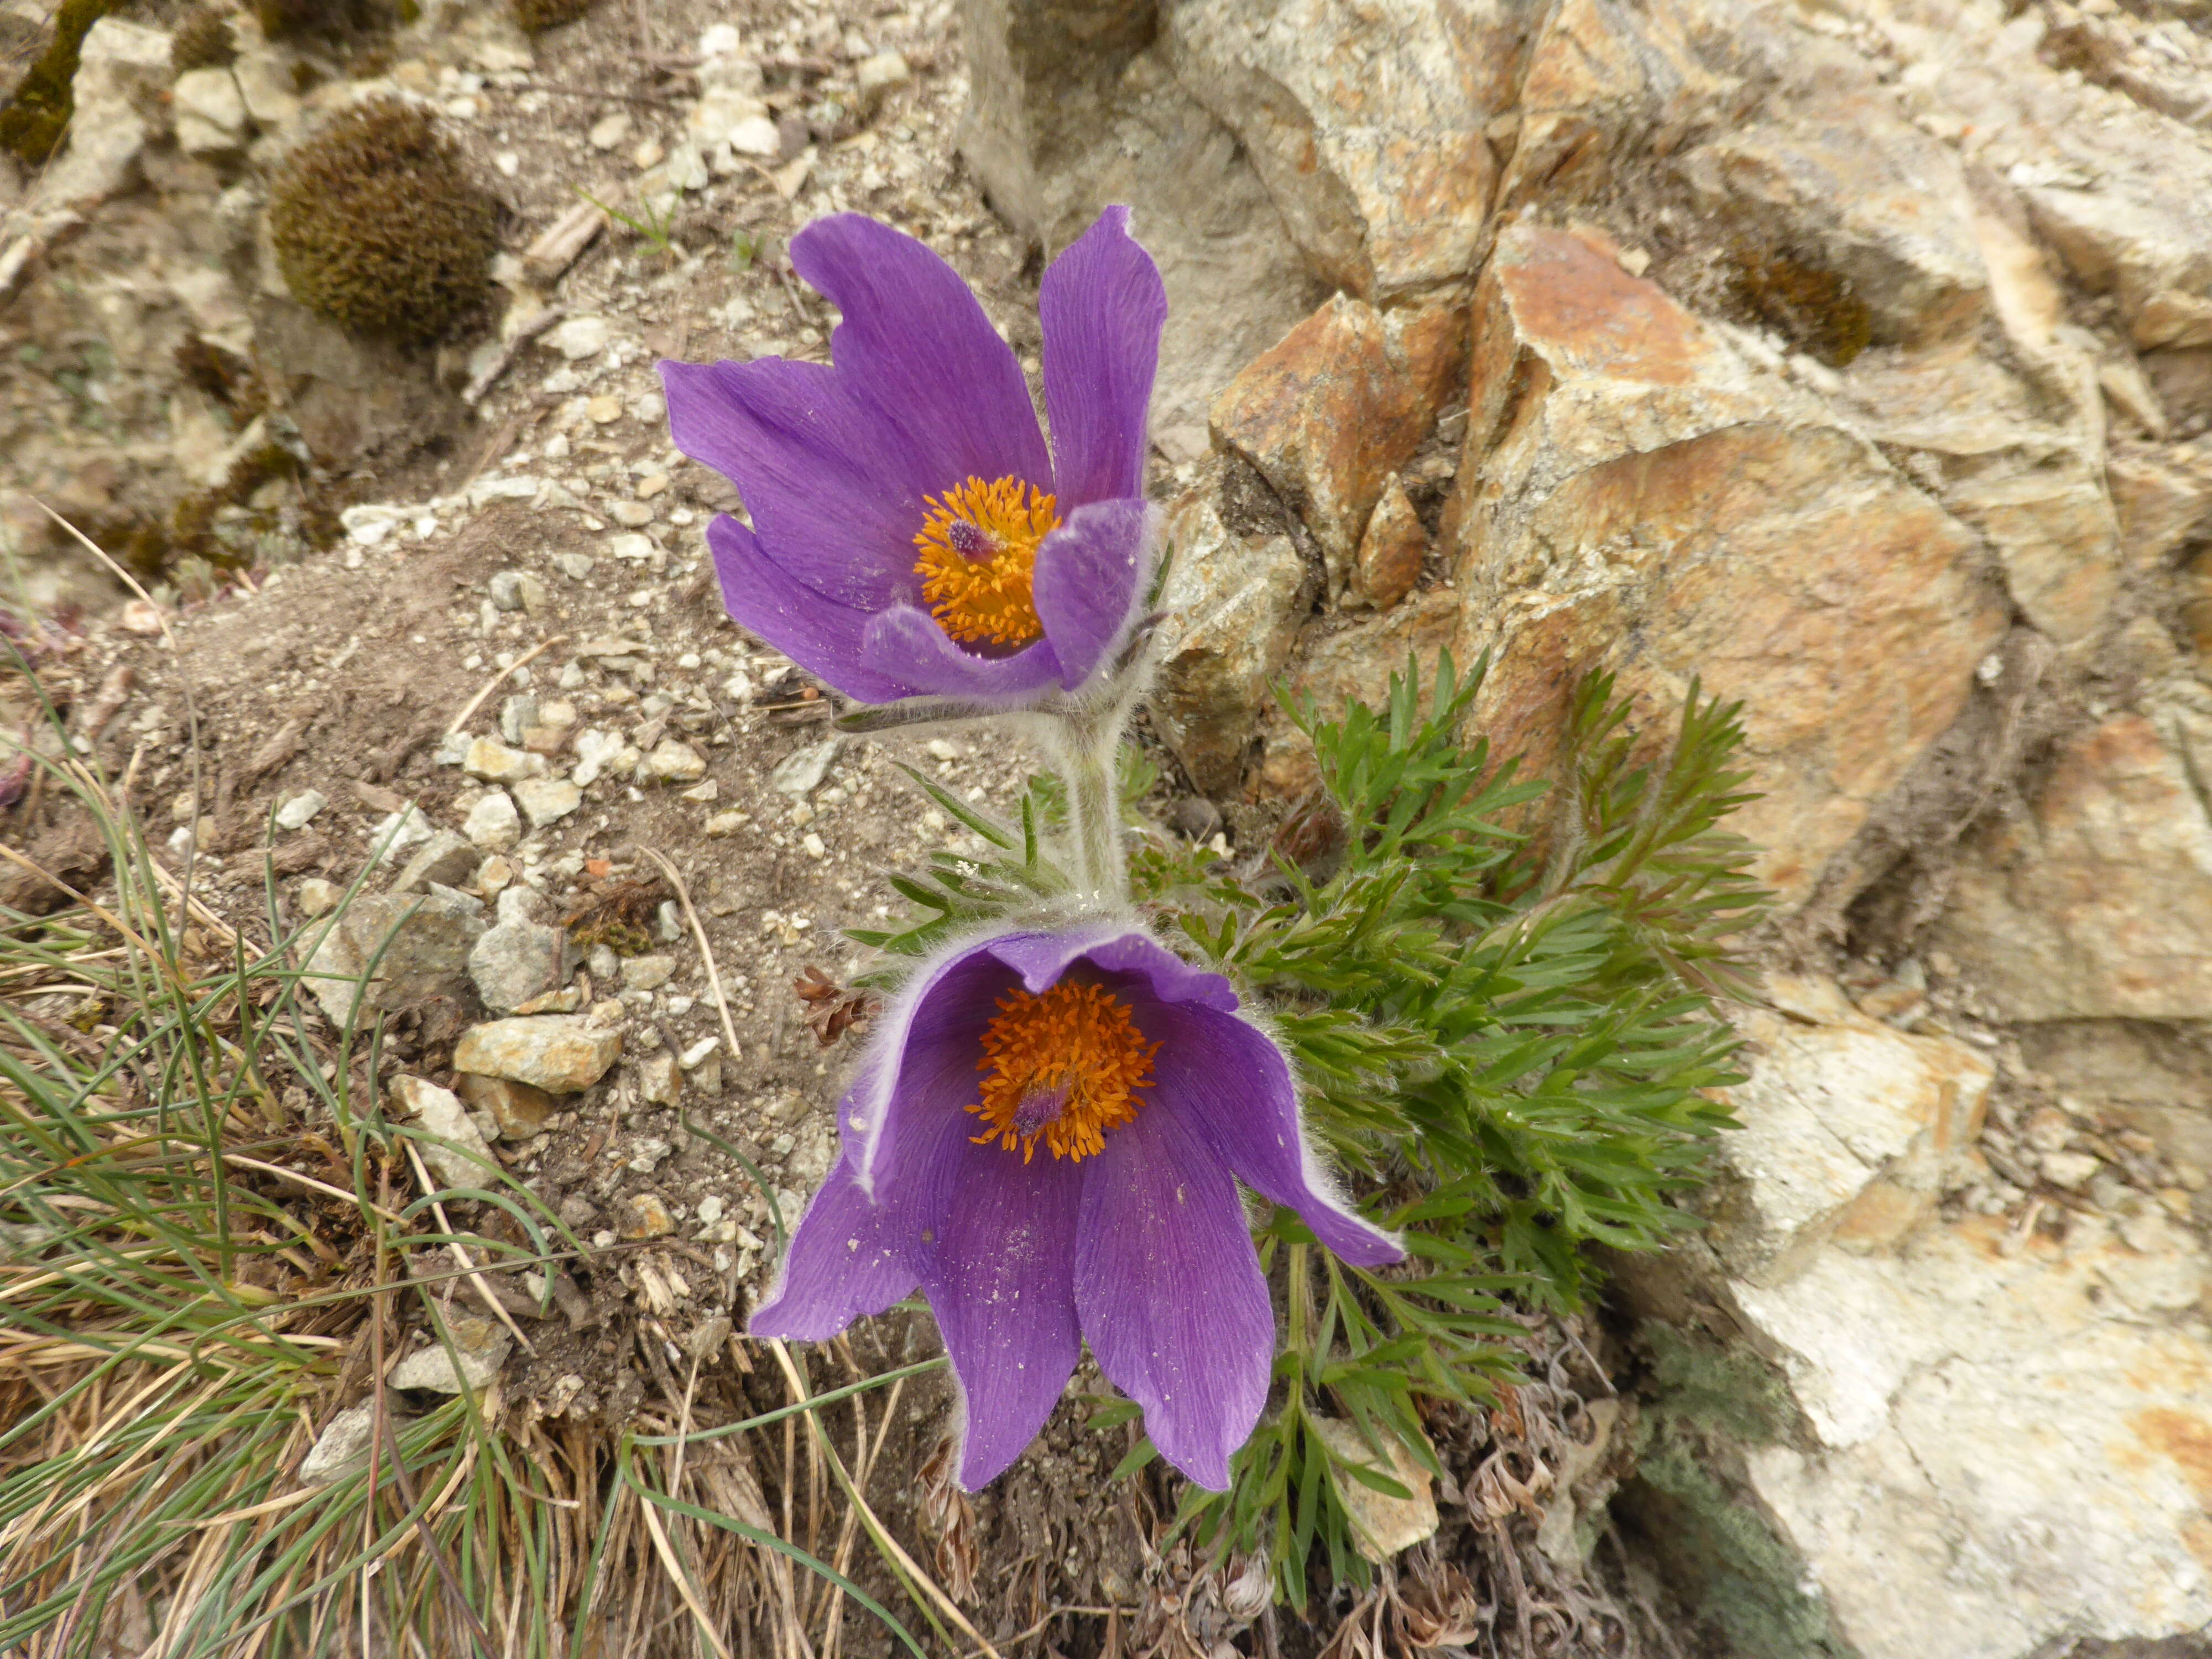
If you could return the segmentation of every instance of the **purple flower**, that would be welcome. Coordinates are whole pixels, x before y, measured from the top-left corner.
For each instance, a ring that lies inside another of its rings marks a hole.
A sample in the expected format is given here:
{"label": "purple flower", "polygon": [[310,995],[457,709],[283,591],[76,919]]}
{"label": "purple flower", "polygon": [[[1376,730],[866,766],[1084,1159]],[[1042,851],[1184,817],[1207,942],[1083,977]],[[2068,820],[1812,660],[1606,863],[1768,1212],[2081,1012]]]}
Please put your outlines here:
{"label": "purple flower", "polygon": [[1049,458],[1019,363],[957,273],[919,241],[862,216],[840,215],[811,223],[790,244],[793,269],[841,309],[830,366],[769,356],[744,363],[660,363],[676,443],[739,488],[753,527],[719,516],[708,531],[727,609],[734,619],[848,696],[872,704],[923,695],[1011,705],[1082,687],[1126,640],[1152,562],[1143,484],[1147,414],[1166,305],[1155,264],[1128,234],[1127,208],[1112,207],[1049,267],[1040,291],[1044,390],[1053,435]]}
{"label": "purple flower", "polygon": [[1074,932],[1004,933],[957,948],[919,972],[888,1008],[840,1113],[842,1154],[794,1233],[779,1285],[750,1321],[753,1334],[819,1340],[922,1288],[935,1314],[963,1397],[963,1484],[973,1490],[997,1476],[1036,1435],[1060,1396],[1086,1339],[1104,1375],[1143,1407],[1149,1433],[1163,1455],[1201,1486],[1225,1489],[1230,1455],[1248,1438],[1265,1403],[1275,1345],[1273,1316],[1236,1182],[1298,1211],[1322,1243],[1349,1262],[1370,1266],[1401,1258],[1395,1241],[1352,1212],[1304,1145],[1289,1064],[1273,1041],[1243,1018],[1226,979],[1191,967],[1128,924],[1101,923]]}

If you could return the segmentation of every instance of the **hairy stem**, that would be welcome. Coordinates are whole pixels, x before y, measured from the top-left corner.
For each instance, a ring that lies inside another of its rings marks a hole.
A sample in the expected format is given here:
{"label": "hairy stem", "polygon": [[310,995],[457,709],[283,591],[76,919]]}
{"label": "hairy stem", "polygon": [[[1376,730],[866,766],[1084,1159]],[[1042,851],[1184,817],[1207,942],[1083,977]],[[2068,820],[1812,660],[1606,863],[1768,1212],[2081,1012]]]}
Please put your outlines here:
{"label": "hairy stem", "polygon": [[1116,906],[1127,900],[1127,882],[1116,765],[1120,737],[1119,720],[1082,716],[1066,720],[1056,735],[1059,769],[1066,787],[1068,825],[1075,881],[1080,892],[1097,902]]}

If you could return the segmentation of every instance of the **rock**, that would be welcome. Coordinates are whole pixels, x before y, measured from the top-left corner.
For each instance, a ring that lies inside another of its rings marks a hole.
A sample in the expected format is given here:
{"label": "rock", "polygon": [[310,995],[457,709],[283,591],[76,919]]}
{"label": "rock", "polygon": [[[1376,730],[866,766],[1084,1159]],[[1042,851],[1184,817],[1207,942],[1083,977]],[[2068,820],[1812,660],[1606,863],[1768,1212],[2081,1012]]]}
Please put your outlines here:
{"label": "rock", "polygon": [[749,821],[748,815],[738,811],[727,811],[709,816],[702,826],[703,834],[712,838],[721,838],[734,835]]}
{"label": "rock", "polygon": [[554,778],[527,778],[512,787],[512,796],[534,828],[542,828],[572,813],[581,804],[581,793],[577,785],[567,780]]}
{"label": "rock", "polygon": [[541,613],[547,605],[548,594],[543,580],[532,573],[509,570],[496,573],[488,580],[486,592],[495,606],[504,611],[526,611],[533,615]]}
{"label": "rock", "polygon": [[[2044,188],[2027,192],[2037,228],[2059,252],[2075,276],[2094,291],[2114,295],[2139,349],[2212,346],[2212,232],[2174,208],[2179,193],[2149,200],[2129,192]],[[2165,191],[2179,193],[2186,188],[2179,178],[2166,180]],[[2199,176],[2212,177],[2211,157],[2195,168]],[[2194,147],[2176,147],[2177,161],[2191,156]]]}
{"label": "rock", "polygon": [[1711,125],[1725,130],[1736,100],[1728,95],[1740,82],[1705,64],[1690,41],[1708,19],[1680,5],[1662,3],[1627,8],[1606,0],[1563,0],[1543,21],[1521,80],[1517,126],[1495,200],[1501,218],[1536,201],[1589,200],[1602,195],[1615,177],[1615,162],[1636,165],[1684,149],[1691,135]]}
{"label": "rock", "polygon": [[1814,1436],[1810,1446],[1768,1445],[1748,1453],[1750,1488],[1818,1583],[1838,1635],[1868,1659],[1972,1659],[2029,1655],[2086,1631],[2160,1636],[2197,1630],[2212,1616],[2212,1571],[2203,1559],[2200,1461],[2209,1435],[2201,1384],[2212,1348],[2175,1318],[2174,1298],[2203,1285],[2203,1259],[2176,1239],[2141,1253],[2094,1218],[2077,1221],[2063,1246],[2004,1250],[2002,1218],[1937,1228],[1899,1261],[1826,1253],[1789,1285],[1736,1296],[1755,1339],[1778,1352]]}
{"label": "rock", "polygon": [[568,317],[543,336],[549,348],[570,362],[581,362],[598,356],[605,349],[610,337],[610,326],[606,318],[590,314]]}
{"label": "rock", "polygon": [[685,1079],[674,1056],[663,1051],[646,1056],[639,1063],[639,1098],[647,1103],[672,1106],[680,1101]]}
{"label": "rock", "polygon": [[620,973],[624,989],[635,991],[654,991],[666,984],[673,975],[676,967],[674,957],[664,954],[653,954],[629,957],[621,960]]}
{"label": "rock", "polygon": [[468,972],[485,1006],[498,1013],[512,1013],[560,987],[574,969],[574,953],[565,928],[543,925],[521,915],[503,916],[477,939],[468,957]]}
{"label": "rock", "polygon": [[605,152],[614,149],[629,136],[633,125],[627,112],[618,112],[602,118],[589,128],[586,134],[587,141],[594,149]]}
{"label": "rock", "polygon": [[1393,477],[1387,484],[1358,544],[1349,599],[1382,610],[1403,599],[1417,580],[1428,550],[1428,535],[1399,477]]}
{"label": "rock", "polygon": [[454,1395],[480,1391],[495,1381],[513,1345],[512,1337],[493,1321],[448,1310],[441,1317],[453,1346],[434,1340],[431,1346],[416,1348],[400,1358],[386,1374],[386,1383],[397,1390],[417,1389]]}
{"label": "rock", "polygon": [[1845,383],[1862,429],[1892,453],[1909,450],[1935,463],[1936,494],[1947,510],[1983,535],[2003,565],[2008,591],[2029,622],[2062,647],[2081,646],[2100,635],[2120,586],[2120,530],[2106,487],[2101,427],[2093,437],[2079,420],[2065,428],[2051,425],[2040,412],[2051,400],[1963,342],[1953,349],[1914,355],[1870,354],[1854,367]]}
{"label": "rock", "polygon": [[295,831],[303,828],[328,805],[328,798],[320,792],[309,787],[291,795],[278,807],[272,818],[276,827],[286,831]]}
{"label": "rock", "polygon": [[427,892],[433,884],[459,890],[473,878],[483,860],[482,851],[453,831],[437,829],[415,852],[394,879],[391,890],[395,894]]}
{"label": "rock", "polygon": [[663,738],[644,759],[641,768],[651,781],[666,783],[693,783],[704,776],[707,763],[703,757],[687,744],[674,738]]}
{"label": "rock", "polygon": [[398,863],[403,854],[431,838],[434,828],[419,808],[410,803],[380,820],[371,830],[368,842],[375,862],[379,864]]}
{"label": "rock", "polygon": [[1245,456],[1311,529],[1325,556],[1332,598],[1342,592],[1352,577],[1354,557],[1370,515],[1391,477],[1419,444],[1436,416],[1402,357],[1394,353],[1380,313],[1361,301],[1340,294],[1240,373],[1213,405],[1210,418],[1215,443]]}
{"label": "rock", "polygon": [[1723,1136],[1723,1194],[1710,1212],[1713,1246],[1731,1275],[1755,1284],[1785,1280],[1831,1242],[1858,1249],[1891,1245],[1931,1214],[1947,1166],[1978,1136],[1994,1067],[1975,1050],[1951,1038],[1908,1036],[1856,1012],[1832,982],[1776,975],[1766,989],[1778,1011],[1750,1010],[1739,1028],[1757,1060],[1748,1081],[1724,1093],[1726,1103],[1743,1127]]}
{"label": "rock", "polygon": [[2154,571],[2212,522],[2212,457],[2198,458],[2194,465],[2176,465],[2177,457],[2171,451],[2166,455],[2112,455],[2108,463],[2107,476],[2118,522],[2122,560],[2127,569]]}
{"label": "rock", "polygon": [[1504,231],[1476,295],[1468,434],[1442,534],[1466,621],[1455,655],[1465,664],[1489,647],[1498,653],[1475,720],[1501,748],[1547,765],[1564,695],[1583,672],[1612,669],[1624,693],[1661,699],[1670,721],[1684,682],[1700,674],[1707,695],[1747,699],[1745,758],[1763,795],[1733,823],[1765,849],[1758,871],[1790,902],[1801,898],[1881,799],[1965,707],[1973,671],[2006,631],[2006,605],[1980,577],[1981,546],[1820,404],[1751,362],[1653,284],[1629,275],[1601,238],[1521,224]]}
{"label": "rock", "polygon": [[888,94],[912,82],[912,70],[905,57],[896,51],[887,51],[870,55],[855,66],[854,73],[856,94],[862,110],[871,114],[879,108]]}
{"label": "rock", "polygon": [[1263,10],[1236,0],[1187,0],[1164,10],[1170,58],[1182,82],[1242,141],[1291,235],[1319,276],[1359,298],[1380,303],[1413,290],[1463,277],[1480,263],[1498,168],[1485,128],[1513,104],[1526,25],[1514,9],[1405,5],[1370,10],[1334,0],[1291,0]]}
{"label": "rock", "polygon": [[495,1184],[500,1165],[459,1095],[416,1078],[403,1075],[394,1079],[392,1088],[395,1105],[429,1134],[453,1144],[452,1148],[419,1141],[416,1146],[431,1173],[448,1189],[484,1189]]}
{"label": "rock", "polygon": [[2212,1018],[2212,832],[2199,782],[2212,756],[2212,720],[2177,714],[2162,722],[2126,713],[2062,739],[2021,822],[1999,819],[1970,838],[1935,939],[1969,967],[1983,995],[2002,1018],[2023,1020],[2098,1018],[2193,1019]]}
{"label": "rock", "polygon": [[588,787],[604,775],[634,770],[640,759],[638,751],[618,735],[597,728],[586,728],[578,732],[572,745],[578,760],[571,775],[577,787]]}
{"label": "rock", "polygon": [[[367,1468],[370,1443],[374,1433],[378,1401],[368,1399],[336,1414],[325,1426],[297,1469],[297,1479],[302,1487],[329,1485]],[[408,1419],[395,1401],[386,1401],[386,1427],[395,1435]],[[387,1449],[379,1461],[388,1467],[391,1453]]]}
{"label": "rock", "polygon": [[244,52],[230,69],[248,115],[263,131],[285,134],[298,119],[301,104],[295,93],[289,59],[273,49],[259,48]]}
{"label": "rock", "polygon": [[241,151],[247,134],[247,109],[236,81],[228,66],[192,70],[177,76],[172,93],[172,112],[177,144],[185,154],[209,156],[229,156]]}
{"label": "rock", "polygon": [[459,1073],[454,1091],[471,1110],[488,1114],[499,1130],[501,1138],[509,1141],[526,1140],[542,1131],[557,1105],[551,1096],[540,1090],[511,1079]]}
{"label": "rock", "polygon": [[[479,905],[447,888],[437,887],[422,895],[357,896],[349,906],[309,936],[302,981],[335,1027],[367,1023],[368,1008],[392,1012],[421,1006],[434,999],[465,996],[468,988],[466,965],[470,951],[486,927]],[[364,975],[368,976],[366,1006],[358,1012]]]}
{"label": "rock", "polygon": [[344,888],[325,878],[310,877],[301,880],[295,891],[295,902],[302,917],[312,919],[325,915],[334,908],[344,896]]}
{"label": "rock", "polygon": [[545,763],[542,757],[510,747],[495,738],[480,737],[469,743],[463,767],[471,776],[493,783],[514,783],[544,773]]}
{"label": "rock", "polygon": [[1352,1524],[1356,1548],[1370,1561],[1379,1564],[1436,1534],[1439,1523],[1431,1478],[1401,1441],[1393,1435],[1380,1435],[1389,1457],[1383,1458],[1370,1447],[1357,1425],[1348,1420],[1315,1416],[1307,1420],[1337,1462],[1365,1468],[1403,1486],[1410,1495],[1399,1498],[1348,1476],[1339,1478],[1332,1466],[1332,1486]]}
{"label": "rock", "polygon": [[160,124],[161,100],[169,84],[172,36],[167,32],[103,15],[85,33],[70,89],[74,107],[64,149],[43,173],[33,200],[42,207],[88,209],[122,191],[133,179],[140,154]]}
{"label": "rock", "polygon": [[666,1237],[674,1231],[675,1223],[665,1203],[657,1194],[648,1192],[629,1196],[622,1203],[623,1218],[622,1237],[633,1240]]}
{"label": "rock", "polygon": [[1162,271],[1170,304],[1152,411],[1155,430],[1202,424],[1208,404],[1237,369],[1310,312],[1324,295],[1249,157],[1176,76],[1162,44],[1161,8],[1146,0],[960,0],[961,36],[969,66],[969,100],[959,133],[960,149],[994,208],[1031,242],[1051,251],[1068,245],[1109,203],[1130,205],[1136,230]]}
{"label": "rock", "polygon": [[2100,1103],[2106,1114],[2150,1134],[2165,1157],[2203,1167],[2212,1167],[2212,1113],[2204,1109],[2212,1097],[2212,1029],[2121,1020],[2042,1021],[2021,1030],[2021,1049],[2027,1060],[2059,1090]]}
{"label": "rock", "polygon": [[464,823],[463,831],[473,846],[489,851],[503,852],[513,848],[520,837],[520,818],[514,799],[503,791],[495,790],[488,793],[471,808]]}
{"label": "rock", "polygon": [[1176,556],[1162,595],[1158,656],[1162,682],[1152,703],[1153,715],[1196,786],[1207,794],[1231,794],[1238,790],[1255,720],[1295,643],[1298,627],[1320,585],[1318,575],[1291,537],[1279,502],[1242,459],[1221,458],[1209,463],[1199,479],[1168,510],[1165,537]]}
{"label": "rock", "polygon": [[597,1082],[620,1055],[623,1045],[620,1030],[604,1027],[582,1016],[544,1015],[500,1019],[476,1027],[464,1034],[453,1058],[455,1070],[520,1081],[555,1095],[575,1093]]}
{"label": "rock", "polygon": [[772,770],[769,780],[771,788],[796,799],[803,799],[823,783],[842,744],[842,738],[834,737],[797,749],[780,761]]}
{"label": "rock", "polygon": [[1958,156],[1901,118],[1886,91],[1835,96],[1815,111],[1720,133],[1685,156],[1678,168],[1714,224],[1714,240],[1736,240],[1742,257],[1761,263],[1761,276],[1778,260],[1849,283],[1849,300],[1866,308],[1872,341],[1923,344],[1972,332],[1988,307],[1988,278],[1973,228],[1972,207]]}

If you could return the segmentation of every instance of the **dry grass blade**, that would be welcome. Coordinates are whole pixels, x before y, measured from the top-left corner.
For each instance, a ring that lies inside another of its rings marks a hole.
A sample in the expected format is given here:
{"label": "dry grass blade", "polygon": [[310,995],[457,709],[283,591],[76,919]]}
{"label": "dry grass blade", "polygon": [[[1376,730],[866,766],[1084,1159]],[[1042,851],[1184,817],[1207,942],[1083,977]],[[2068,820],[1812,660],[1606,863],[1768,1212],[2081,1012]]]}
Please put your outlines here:
{"label": "dry grass blade", "polygon": [[[101,1659],[121,1651],[175,1659],[345,1659],[377,1653],[540,1659],[588,1648],[652,1659],[775,1649],[811,1659],[793,1565],[854,1585],[778,1534],[757,1494],[744,1537],[719,1524],[741,1497],[734,1423],[688,1462],[692,1389],[684,1394],[668,1496],[641,1503],[618,1468],[631,1437],[587,1421],[552,1425],[512,1409],[497,1378],[473,1399],[416,1395],[403,1412],[379,1361],[399,1317],[434,1331],[436,1299],[466,1284],[527,1347],[532,1334],[490,1282],[513,1270],[555,1265],[562,1224],[522,1188],[501,1194],[536,1231],[525,1247],[477,1231],[491,1206],[438,1188],[405,1132],[386,1121],[353,1033],[331,1035],[301,995],[293,933],[221,917],[153,857],[121,794],[87,764],[34,758],[52,799],[95,824],[108,855],[101,885],[58,884],[64,907],[35,918],[0,909],[0,1651],[29,1659]],[[302,1462],[356,1404],[371,1407],[373,1453],[303,1482]],[[684,1501],[687,1483],[718,1495],[712,1511]],[[594,1581],[622,1588],[587,1607]]]}

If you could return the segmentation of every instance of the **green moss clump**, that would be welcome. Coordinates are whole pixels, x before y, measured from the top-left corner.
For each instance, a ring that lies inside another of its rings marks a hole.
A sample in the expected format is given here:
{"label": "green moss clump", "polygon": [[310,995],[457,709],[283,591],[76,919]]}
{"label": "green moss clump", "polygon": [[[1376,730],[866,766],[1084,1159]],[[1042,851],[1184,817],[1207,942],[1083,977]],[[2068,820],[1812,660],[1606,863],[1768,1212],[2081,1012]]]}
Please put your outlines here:
{"label": "green moss clump", "polygon": [[1740,246],[1735,252],[1736,297],[1761,319],[1830,368],[1844,368],[1866,349],[1872,339],[1873,319],[1870,307],[1859,297],[1849,278],[1824,269],[1792,252],[1768,253]]}
{"label": "green moss clump", "polygon": [[78,68],[82,41],[94,23],[118,6],[122,0],[64,0],[55,17],[54,36],[0,113],[0,145],[32,167],[42,166],[58,146],[73,112],[72,82]]}
{"label": "green moss clump", "polygon": [[173,33],[171,58],[172,69],[179,75],[199,69],[227,67],[237,59],[237,48],[228,20],[220,12],[207,7],[197,7],[186,15]]}
{"label": "green moss clump", "polygon": [[497,204],[468,179],[454,150],[438,136],[428,112],[389,98],[359,106],[294,150],[273,186],[269,221],[279,265],[294,298],[349,330],[417,344],[440,339],[482,308],[489,293],[490,261],[496,249]]}
{"label": "green moss clump", "polygon": [[579,20],[591,9],[594,0],[510,0],[511,12],[515,21],[525,31],[532,34]]}

